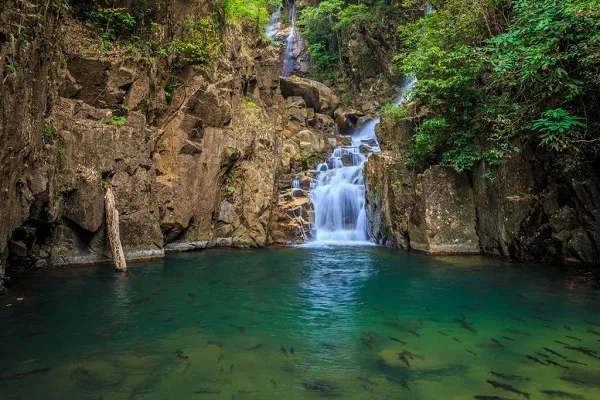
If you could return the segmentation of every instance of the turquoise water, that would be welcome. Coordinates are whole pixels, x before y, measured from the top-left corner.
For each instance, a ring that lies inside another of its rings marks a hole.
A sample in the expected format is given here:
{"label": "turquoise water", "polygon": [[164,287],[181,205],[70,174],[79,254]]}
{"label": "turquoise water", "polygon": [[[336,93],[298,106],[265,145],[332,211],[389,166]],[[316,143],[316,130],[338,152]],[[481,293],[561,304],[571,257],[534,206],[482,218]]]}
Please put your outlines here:
{"label": "turquoise water", "polygon": [[[344,399],[471,399],[475,396],[497,396],[501,398],[573,398],[600,399],[600,300],[600,291],[553,267],[511,264],[483,258],[436,258],[373,247],[323,247],[239,251],[217,250],[171,256],[161,261],[131,265],[128,275],[113,274],[109,266],[73,269],[23,277],[0,302],[0,399],[311,399],[334,396]],[[499,385],[510,385],[517,393]]]}

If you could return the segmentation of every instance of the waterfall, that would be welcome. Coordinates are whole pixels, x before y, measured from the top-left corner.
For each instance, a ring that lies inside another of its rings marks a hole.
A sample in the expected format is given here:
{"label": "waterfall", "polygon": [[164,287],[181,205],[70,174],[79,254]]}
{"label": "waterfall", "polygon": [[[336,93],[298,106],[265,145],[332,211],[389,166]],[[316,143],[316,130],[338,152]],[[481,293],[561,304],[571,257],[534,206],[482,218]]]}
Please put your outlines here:
{"label": "waterfall", "polygon": [[[363,174],[364,164],[370,154],[381,151],[375,132],[375,127],[381,121],[378,117],[367,122],[351,134],[351,146],[342,146],[335,148],[328,161],[317,166],[318,174],[312,188],[310,195],[314,208],[314,241],[318,243],[357,244],[370,243],[369,239],[365,203],[365,188]],[[417,79],[410,77],[403,82],[400,94],[395,100],[394,104],[399,104],[404,100],[404,96],[414,85]]]}
{"label": "waterfall", "polygon": [[289,18],[290,24],[290,30],[287,38],[284,59],[284,76],[290,76],[294,69],[296,60],[293,53],[295,45],[296,37],[295,33],[296,27],[295,28],[296,18],[296,9],[295,2],[292,2]]}
{"label": "waterfall", "polygon": [[266,28],[265,33],[265,34],[268,38],[273,39],[277,32],[278,32],[280,23],[279,22],[280,15],[282,7],[280,6],[279,6],[276,11],[272,14]]}

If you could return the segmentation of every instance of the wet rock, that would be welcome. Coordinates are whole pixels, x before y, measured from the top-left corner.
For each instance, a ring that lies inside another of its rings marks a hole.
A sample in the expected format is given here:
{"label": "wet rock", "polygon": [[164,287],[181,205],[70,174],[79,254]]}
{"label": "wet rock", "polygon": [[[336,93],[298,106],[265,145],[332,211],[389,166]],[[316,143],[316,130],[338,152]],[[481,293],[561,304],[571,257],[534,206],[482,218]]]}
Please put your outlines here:
{"label": "wet rock", "polygon": [[337,108],[334,113],[334,119],[336,124],[338,128],[339,133],[343,135],[347,135],[351,133],[358,125],[361,118],[366,115],[362,112],[357,110],[341,108]]}

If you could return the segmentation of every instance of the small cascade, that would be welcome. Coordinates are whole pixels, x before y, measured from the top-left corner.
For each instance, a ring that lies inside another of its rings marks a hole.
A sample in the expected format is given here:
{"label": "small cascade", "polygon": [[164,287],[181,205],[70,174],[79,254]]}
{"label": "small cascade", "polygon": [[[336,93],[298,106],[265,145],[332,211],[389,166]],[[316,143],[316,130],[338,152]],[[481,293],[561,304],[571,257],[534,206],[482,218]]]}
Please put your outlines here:
{"label": "small cascade", "polygon": [[[313,235],[315,243],[358,244],[370,243],[369,239],[365,203],[365,186],[363,176],[364,164],[370,154],[381,151],[375,132],[375,127],[380,121],[379,117],[368,121],[361,127],[355,130],[351,136],[352,141],[350,146],[341,146],[336,148],[330,158],[325,163],[319,164],[317,168],[318,174],[311,188],[310,197],[314,207],[314,230]],[[403,82],[400,94],[395,100],[394,104],[400,104],[404,99],[404,95],[416,84],[416,78],[410,77]]]}
{"label": "small cascade", "polygon": [[277,10],[272,14],[266,28],[265,33],[265,34],[268,38],[273,39],[279,30],[280,26],[280,17],[282,9],[282,6],[279,6]]}
{"label": "small cascade", "polygon": [[294,56],[294,52],[296,37],[296,29],[295,25],[296,21],[296,7],[295,2],[292,2],[290,12],[289,18],[290,24],[290,30],[288,35],[286,43],[284,59],[284,67],[283,76],[290,76],[295,69],[296,57]]}

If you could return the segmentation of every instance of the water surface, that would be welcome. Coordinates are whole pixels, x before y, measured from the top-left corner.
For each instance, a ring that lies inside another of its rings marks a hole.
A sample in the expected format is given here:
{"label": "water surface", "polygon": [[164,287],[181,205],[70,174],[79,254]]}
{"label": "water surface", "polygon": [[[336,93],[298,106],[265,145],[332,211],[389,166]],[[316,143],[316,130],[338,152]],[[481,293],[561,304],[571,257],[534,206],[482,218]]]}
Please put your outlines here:
{"label": "water surface", "polygon": [[[317,247],[239,251],[217,250],[171,256],[161,261],[132,265],[127,275],[114,274],[108,266],[58,271],[22,278],[0,302],[0,399],[313,399],[328,395],[344,399],[471,399],[476,395],[539,399],[555,399],[541,390],[562,392],[588,399],[600,399],[600,293],[593,287],[575,282],[569,274],[550,266],[527,266],[480,258],[436,258],[373,247]],[[486,381],[509,385],[526,394],[509,392]],[[511,380],[504,375],[519,375]]]}

